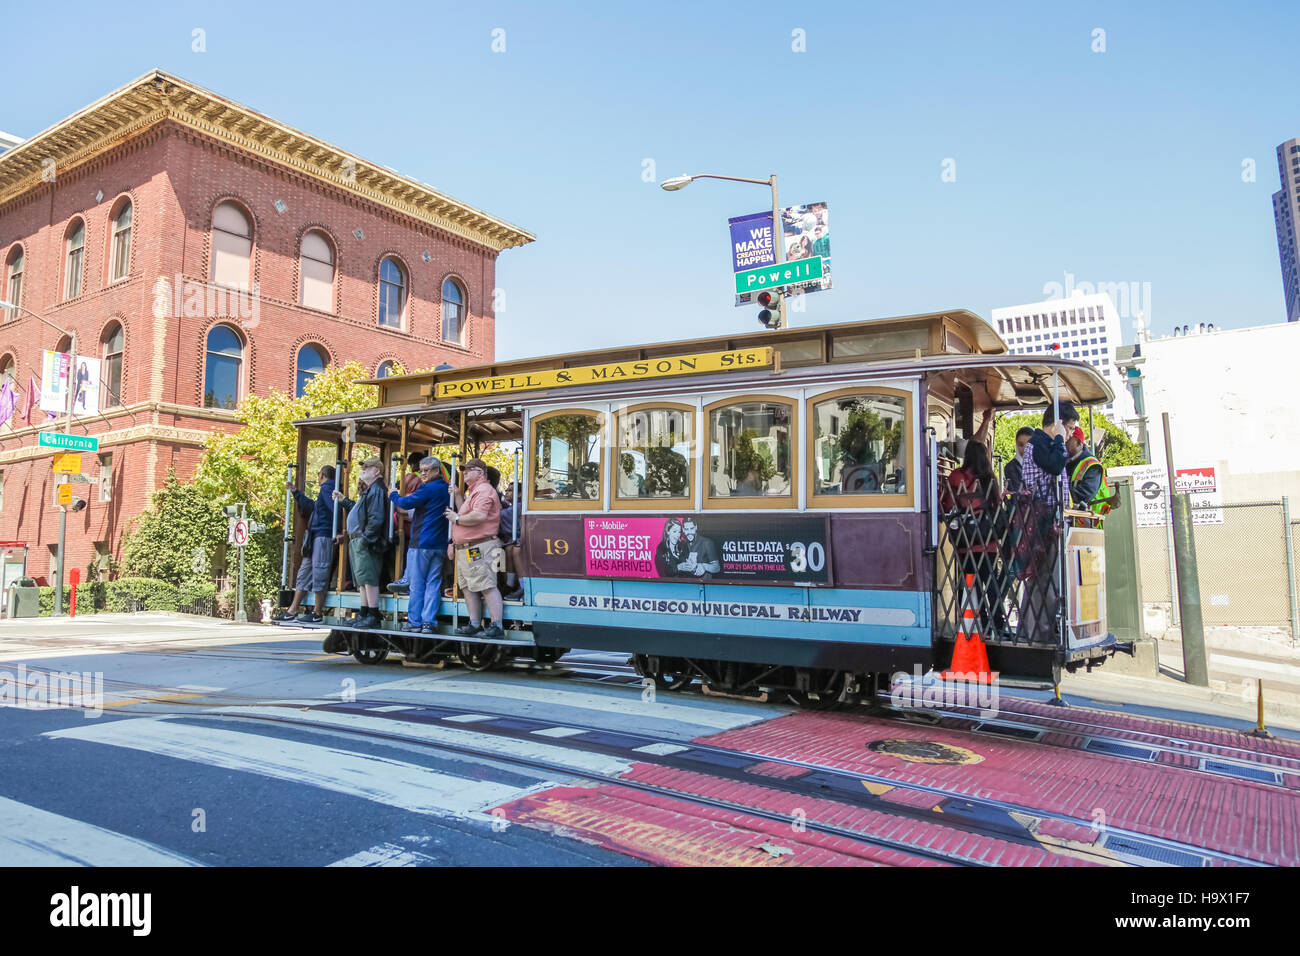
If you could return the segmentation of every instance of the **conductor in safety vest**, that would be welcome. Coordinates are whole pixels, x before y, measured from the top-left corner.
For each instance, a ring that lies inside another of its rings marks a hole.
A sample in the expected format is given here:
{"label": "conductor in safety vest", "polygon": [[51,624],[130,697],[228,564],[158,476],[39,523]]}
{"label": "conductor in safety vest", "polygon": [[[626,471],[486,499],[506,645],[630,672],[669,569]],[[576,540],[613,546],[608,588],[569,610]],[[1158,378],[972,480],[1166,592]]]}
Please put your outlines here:
{"label": "conductor in safety vest", "polygon": [[1075,508],[1082,510],[1090,510],[1102,486],[1104,477],[1104,469],[1100,461],[1091,455],[1085,443],[1084,433],[1077,424],[1067,436],[1066,445],[1069,458],[1067,469],[1070,479],[1070,490]]}

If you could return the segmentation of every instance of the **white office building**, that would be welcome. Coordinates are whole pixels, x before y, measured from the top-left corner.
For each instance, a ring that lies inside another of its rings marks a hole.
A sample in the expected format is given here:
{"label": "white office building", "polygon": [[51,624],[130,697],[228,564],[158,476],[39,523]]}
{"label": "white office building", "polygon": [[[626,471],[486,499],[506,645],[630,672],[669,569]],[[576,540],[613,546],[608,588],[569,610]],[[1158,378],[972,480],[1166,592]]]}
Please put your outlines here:
{"label": "white office building", "polygon": [[[1131,397],[1115,364],[1115,348],[1122,344],[1121,321],[1109,293],[1074,293],[1071,297],[992,309],[992,324],[1007,343],[1011,353],[1021,354],[1054,353],[1058,356],[1086,362],[1094,366],[1107,378],[1116,397],[1115,402],[1100,409],[1113,421],[1132,433],[1130,421],[1134,416]],[[1059,343],[1059,350],[1052,349]]]}

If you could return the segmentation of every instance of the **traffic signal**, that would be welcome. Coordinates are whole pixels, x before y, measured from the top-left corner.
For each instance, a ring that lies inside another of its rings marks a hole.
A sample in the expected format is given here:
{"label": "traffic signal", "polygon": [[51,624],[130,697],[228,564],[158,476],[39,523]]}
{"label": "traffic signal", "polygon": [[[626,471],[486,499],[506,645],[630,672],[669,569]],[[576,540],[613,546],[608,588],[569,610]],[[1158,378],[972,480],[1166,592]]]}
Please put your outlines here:
{"label": "traffic signal", "polygon": [[69,505],[66,506],[66,510],[73,513],[83,511],[87,506],[87,502],[84,498],[73,496]]}
{"label": "traffic signal", "polygon": [[779,290],[765,290],[757,294],[757,302],[763,307],[758,316],[759,323],[768,329],[778,329],[784,327],[784,293]]}

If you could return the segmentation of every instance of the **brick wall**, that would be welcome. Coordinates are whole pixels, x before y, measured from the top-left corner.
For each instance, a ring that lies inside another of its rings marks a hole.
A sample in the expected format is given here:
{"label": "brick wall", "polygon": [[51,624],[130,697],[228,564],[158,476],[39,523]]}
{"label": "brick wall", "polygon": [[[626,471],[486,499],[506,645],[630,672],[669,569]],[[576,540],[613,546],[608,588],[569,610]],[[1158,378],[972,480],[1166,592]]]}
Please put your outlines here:
{"label": "brick wall", "polygon": [[[358,360],[373,374],[383,360],[399,360],[408,370],[448,363],[457,367],[491,361],[494,355],[492,297],[496,253],[357,196],[167,122],[154,127],[76,169],[56,170],[56,178],[0,207],[0,263],[19,242],[25,253],[23,304],[77,335],[80,353],[96,355],[113,322],[121,323],[125,338],[121,402],[135,414],[79,421],[72,431],[99,434],[144,426],[206,430],[232,428],[227,415],[160,408],[202,405],[206,336],[221,321],[237,329],[244,343],[242,395],[294,389],[297,351],[304,343],[318,346],[333,363]],[[120,538],[172,466],[183,479],[190,478],[203,450],[192,443],[154,439],[101,447],[113,455],[113,502],[102,504],[93,488],[87,510],[69,517],[67,567],[85,567],[94,555],[94,541],[105,541],[120,556]],[[12,424],[0,430],[0,468],[5,476],[0,539],[30,542],[29,573],[42,579],[48,570],[48,545],[57,539],[58,509],[52,506],[51,458],[27,455],[37,438],[16,413]],[[225,199],[240,202],[253,222],[255,297],[207,296],[213,209]],[[299,253],[303,234],[313,228],[324,232],[335,249],[334,311],[325,312],[299,306]],[[41,350],[55,348],[61,333],[22,313],[0,325],[0,359],[13,359],[19,388],[40,377]],[[378,322],[378,271],[383,257],[395,257],[407,274],[408,297],[402,330],[381,328]],[[124,280],[108,283],[111,218],[127,197],[134,208],[130,272]],[[65,236],[75,216],[86,222],[82,294],[63,302]],[[441,284],[451,276],[465,291],[466,326],[461,343],[442,342]],[[83,461],[98,473],[97,458],[88,454]]]}

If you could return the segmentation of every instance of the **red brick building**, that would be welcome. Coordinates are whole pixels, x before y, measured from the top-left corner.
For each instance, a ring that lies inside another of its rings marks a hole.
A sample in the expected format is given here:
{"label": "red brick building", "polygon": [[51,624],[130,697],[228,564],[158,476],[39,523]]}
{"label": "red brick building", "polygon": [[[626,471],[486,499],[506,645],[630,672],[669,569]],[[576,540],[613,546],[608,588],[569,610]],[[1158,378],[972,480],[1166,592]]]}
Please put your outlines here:
{"label": "red brick building", "polygon": [[[486,363],[494,357],[495,260],[499,252],[535,238],[510,224],[172,76],[153,71],[0,156],[0,299],[21,307],[0,311],[0,380],[10,380],[18,398],[13,416],[0,425],[0,540],[24,540],[30,545],[28,571],[42,583],[51,583],[58,522],[51,451],[38,446],[37,428],[97,436],[100,452],[83,456],[82,472],[103,476],[102,487],[79,486],[90,506],[68,517],[66,568],[86,567],[120,553],[121,537],[173,467],[183,480],[191,476],[208,432],[236,428],[232,407],[246,395],[295,390],[322,365],[356,359],[378,376],[395,360],[409,369]],[[100,358],[99,415],[51,419],[37,407],[29,425],[23,413],[30,381],[41,379],[42,350],[68,350],[66,332],[75,334],[78,354]]]}

